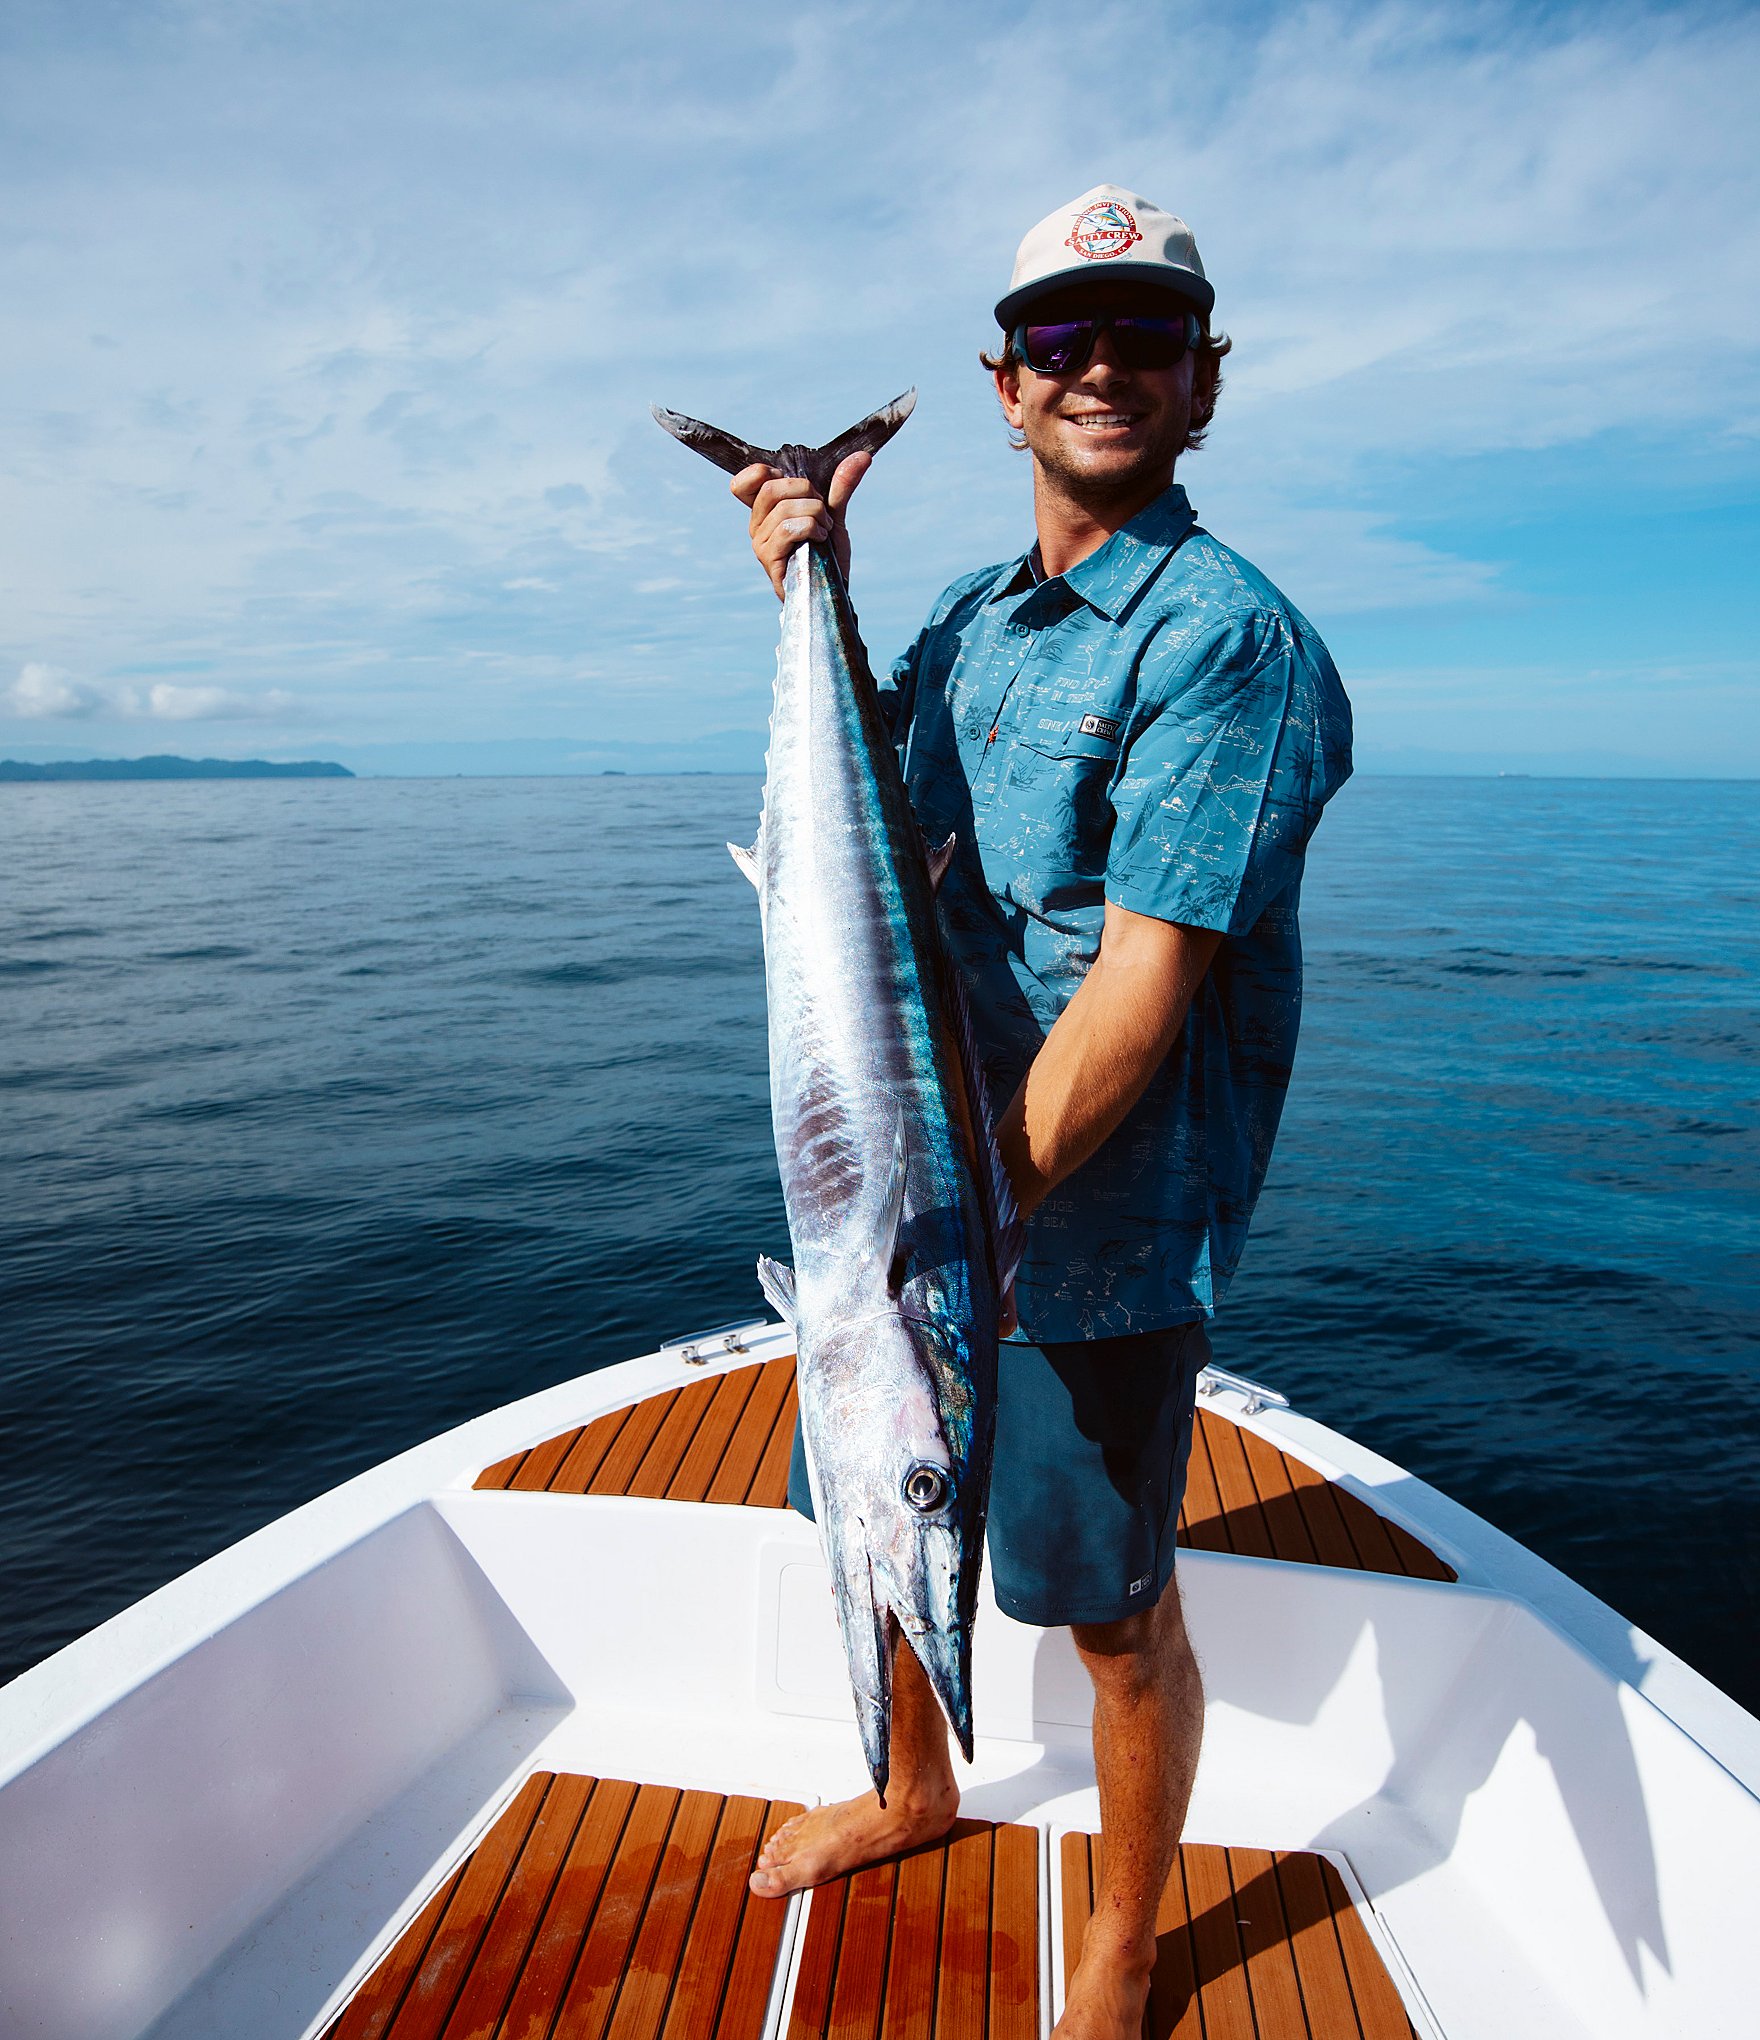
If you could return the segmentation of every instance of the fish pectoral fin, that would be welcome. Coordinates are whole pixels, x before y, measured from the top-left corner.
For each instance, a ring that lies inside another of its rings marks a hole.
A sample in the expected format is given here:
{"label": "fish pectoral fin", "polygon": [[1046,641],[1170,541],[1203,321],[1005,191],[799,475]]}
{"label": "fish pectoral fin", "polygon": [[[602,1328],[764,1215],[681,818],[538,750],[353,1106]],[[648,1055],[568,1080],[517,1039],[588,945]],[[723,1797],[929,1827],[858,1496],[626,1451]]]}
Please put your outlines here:
{"label": "fish pectoral fin", "polygon": [[764,1255],[759,1255],[757,1263],[758,1278],[764,1295],[774,1309],[792,1326],[796,1323],[796,1280],[792,1269]]}
{"label": "fish pectoral fin", "polygon": [[1024,1253],[1025,1228],[1000,1151],[995,1115],[983,1069],[964,978],[957,960],[943,949],[943,980],[954,1021],[956,1043],[964,1077],[975,1149],[973,1161],[984,1192],[995,1258],[995,1274],[999,1296],[1007,1292]]}
{"label": "fish pectoral fin", "polygon": [[939,847],[925,846],[932,892],[938,891],[952,861],[957,841],[957,833],[951,833]]}
{"label": "fish pectoral fin", "polygon": [[894,1137],[881,1198],[878,1202],[870,1254],[879,1265],[889,1270],[889,1285],[895,1295],[902,1283],[897,1280],[897,1242],[902,1219],[908,1160],[903,1113],[895,1115]]}
{"label": "fish pectoral fin", "polygon": [[734,862],[756,889],[761,889],[759,861],[761,838],[748,849],[729,841],[726,846]]}

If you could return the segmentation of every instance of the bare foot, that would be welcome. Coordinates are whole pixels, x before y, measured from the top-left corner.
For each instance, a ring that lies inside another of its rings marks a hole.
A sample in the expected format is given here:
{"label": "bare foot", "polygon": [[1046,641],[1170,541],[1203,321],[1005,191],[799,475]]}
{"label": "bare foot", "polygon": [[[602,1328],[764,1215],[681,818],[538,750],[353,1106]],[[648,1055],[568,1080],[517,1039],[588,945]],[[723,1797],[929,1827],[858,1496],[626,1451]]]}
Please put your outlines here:
{"label": "bare foot", "polygon": [[1064,2011],[1054,2031],[1053,2040],[1141,2040],[1155,1955],[1153,1938],[1143,1947],[1107,1943],[1090,1932],[1084,1940],[1082,1955],[1066,1989]]}
{"label": "bare foot", "polygon": [[872,1792],[851,1800],[811,1808],[788,1822],[765,1844],[749,1882],[752,1892],[760,1897],[779,1898],[944,1837],[956,1819],[959,1801],[957,1788],[952,1783],[909,1798],[895,1788],[884,1808]]}

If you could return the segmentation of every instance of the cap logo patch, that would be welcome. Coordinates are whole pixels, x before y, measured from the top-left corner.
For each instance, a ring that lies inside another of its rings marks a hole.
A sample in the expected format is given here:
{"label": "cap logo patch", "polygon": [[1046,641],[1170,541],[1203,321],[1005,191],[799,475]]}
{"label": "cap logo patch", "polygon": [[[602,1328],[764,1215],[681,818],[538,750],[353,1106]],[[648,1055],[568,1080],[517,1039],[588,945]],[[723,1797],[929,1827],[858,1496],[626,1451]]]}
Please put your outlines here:
{"label": "cap logo patch", "polygon": [[1102,200],[1089,205],[1076,215],[1072,231],[1065,244],[1084,260],[1101,261],[1119,258],[1142,241],[1143,237],[1130,210],[1115,200]]}

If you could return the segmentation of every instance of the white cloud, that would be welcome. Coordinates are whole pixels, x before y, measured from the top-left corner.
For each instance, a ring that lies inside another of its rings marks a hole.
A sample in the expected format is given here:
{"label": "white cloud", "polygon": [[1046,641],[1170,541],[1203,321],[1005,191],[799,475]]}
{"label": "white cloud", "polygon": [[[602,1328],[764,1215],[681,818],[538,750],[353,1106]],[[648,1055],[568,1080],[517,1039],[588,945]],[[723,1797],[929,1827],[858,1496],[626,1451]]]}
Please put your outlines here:
{"label": "white cloud", "polygon": [[272,689],[260,694],[248,694],[218,686],[157,682],[143,689],[131,685],[103,688],[75,680],[42,662],[27,662],[1,700],[12,714],[27,720],[152,720],[174,722],[228,722],[273,720],[285,717],[295,708],[294,698],[283,690]]}
{"label": "white cloud", "polygon": [[127,712],[162,721],[250,721],[276,719],[286,715],[293,705],[291,697],[279,689],[253,696],[212,685],[184,685],[160,682],[145,690],[144,698],[124,689],[119,702]]}
{"label": "white cloud", "polygon": [[1200,483],[1194,476],[1193,487],[1201,496],[1206,521],[1215,525],[1280,587],[1301,591],[1301,605],[1331,614],[1364,615],[1382,610],[1475,602],[1497,586],[1498,570],[1493,564],[1457,556],[1391,529],[1391,515],[1326,504],[1291,505],[1271,491],[1235,484]]}
{"label": "white cloud", "polygon": [[66,675],[41,662],[25,662],[4,698],[12,714],[26,720],[51,719],[85,719],[104,706],[103,697],[94,689],[69,679]]}
{"label": "white cloud", "polygon": [[224,671],[231,687],[148,689],[135,709],[158,720],[259,719],[278,694],[361,735],[562,733],[615,706],[637,642],[659,642],[684,707],[762,718],[772,617],[723,483],[663,441],[644,411],[654,397],[763,438],[830,433],[909,380],[922,385],[920,417],[863,488],[856,587],[877,652],[903,641],[947,578],[1021,544],[1026,471],[1006,453],[973,358],[1020,231],[1097,176],[1122,176],[1193,220],[1237,346],[1211,447],[1189,469],[1200,512],[1263,563],[1323,625],[1342,614],[1482,601],[1501,579],[1493,541],[1439,527],[1428,508],[1469,465],[1629,435],[1654,490],[1710,448],[1752,467],[1760,300],[1760,164],[1748,139],[1760,69],[1760,16],[1717,6],[1563,12],[1418,0],[1228,11],[1059,4],[948,12],[916,0],[771,11],[686,4],[646,14],[541,0],[426,8],[395,0],[373,10],[148,9],[126,33],[71,26],[10,56],[30,125],[0,147],[0,230],[14,254],[0,340],[37,407],[0,431],[0,510],[10,533],[1,653],[91,674],[153,664]]}

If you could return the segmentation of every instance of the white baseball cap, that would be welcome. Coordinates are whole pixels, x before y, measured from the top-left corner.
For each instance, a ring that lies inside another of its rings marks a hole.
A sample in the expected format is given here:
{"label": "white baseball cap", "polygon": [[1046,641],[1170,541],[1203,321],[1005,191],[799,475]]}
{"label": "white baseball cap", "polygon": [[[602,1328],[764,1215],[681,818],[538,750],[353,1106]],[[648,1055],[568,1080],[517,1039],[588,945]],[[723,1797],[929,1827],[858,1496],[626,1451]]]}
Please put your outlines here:
{"label": "white baseball cap", "polygon": [[1076,284],[1101,278],[1162,288],[1177,295],[1206,316],[1214,304],[1214,289],[1205,276],[1193,236],[1184,221],[1120,186],[1104,182],[1047,216],[1029,231],[1018,248],[1010,289],[994,308],[997,321],[1006,333],[1015,326],[1031,303]]}

